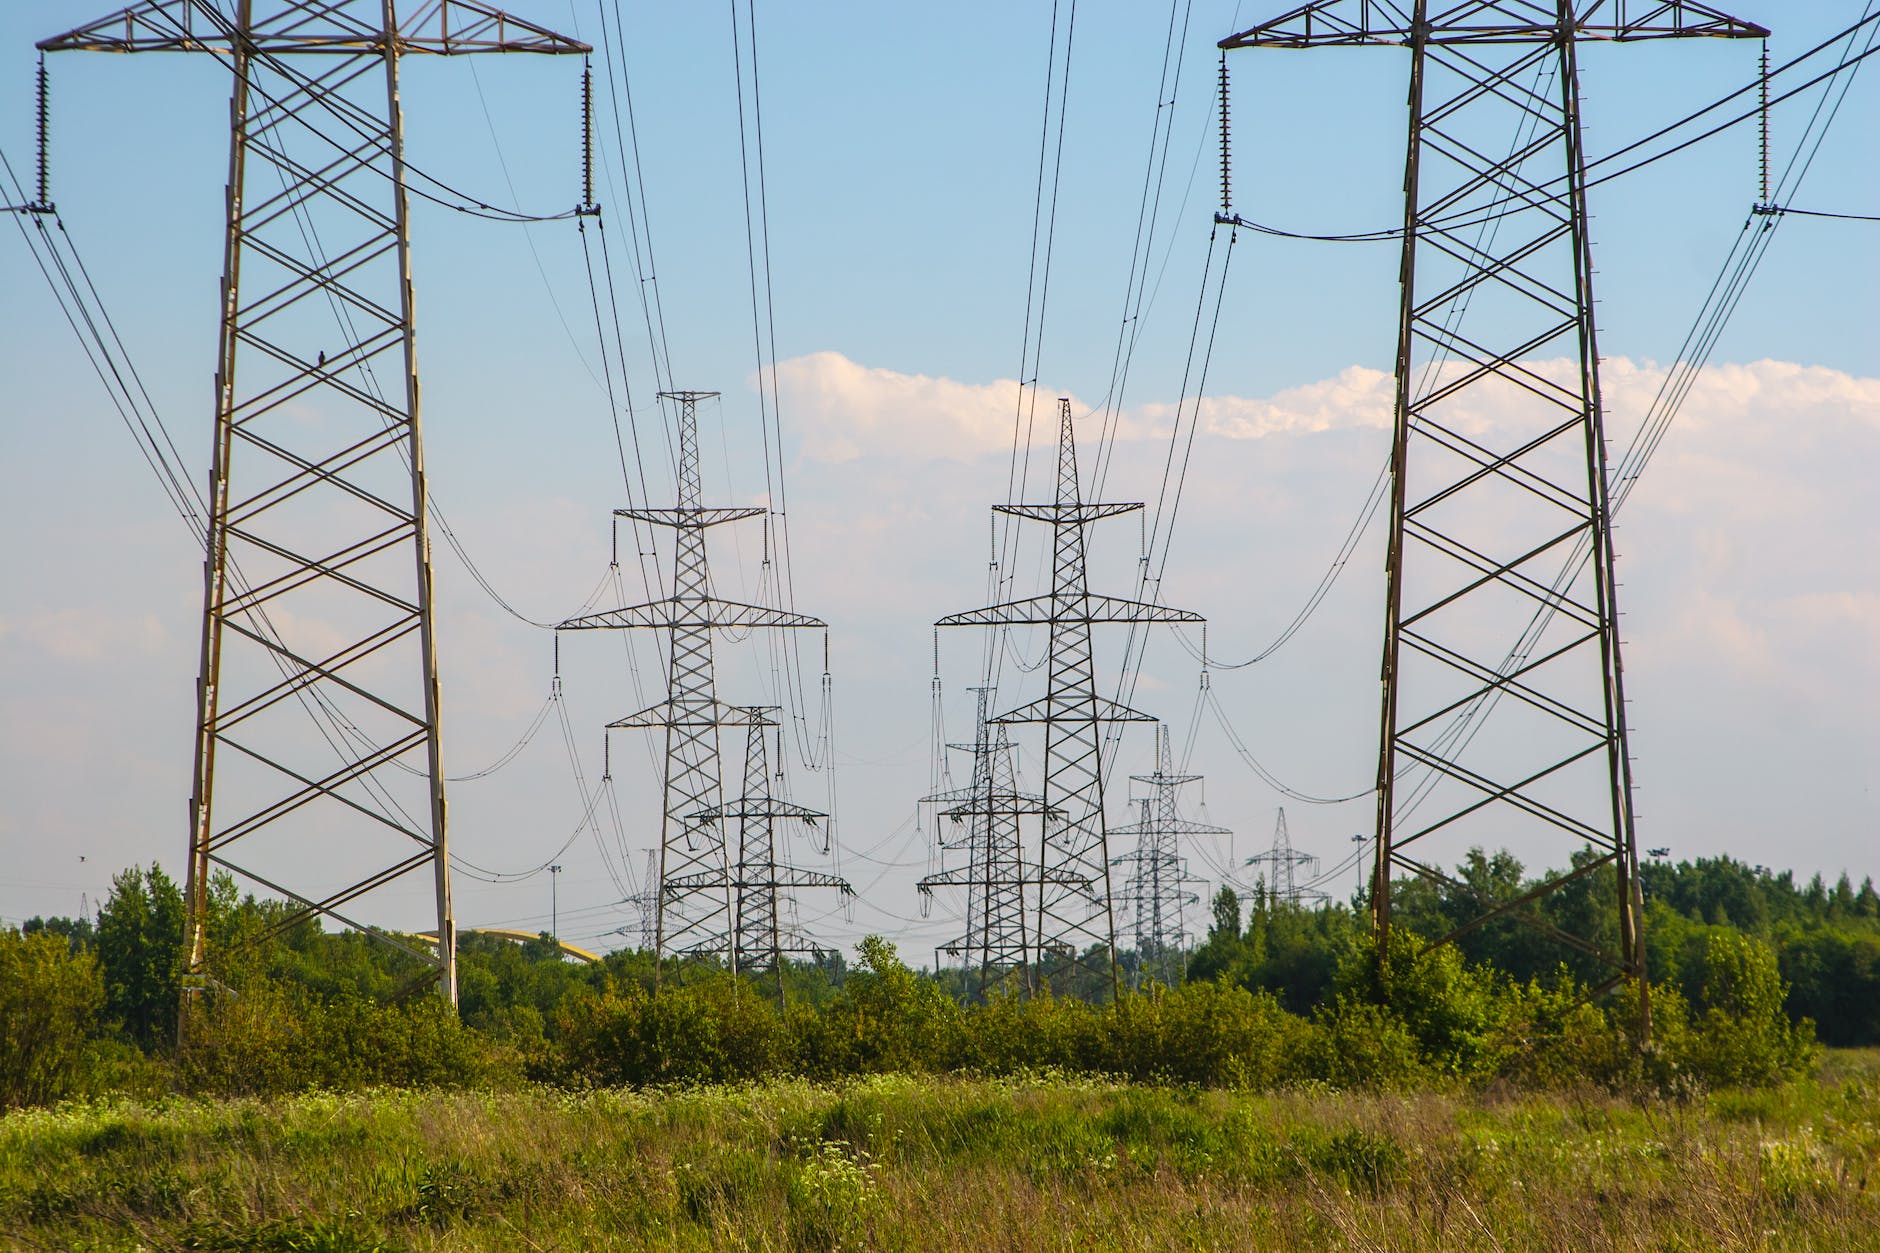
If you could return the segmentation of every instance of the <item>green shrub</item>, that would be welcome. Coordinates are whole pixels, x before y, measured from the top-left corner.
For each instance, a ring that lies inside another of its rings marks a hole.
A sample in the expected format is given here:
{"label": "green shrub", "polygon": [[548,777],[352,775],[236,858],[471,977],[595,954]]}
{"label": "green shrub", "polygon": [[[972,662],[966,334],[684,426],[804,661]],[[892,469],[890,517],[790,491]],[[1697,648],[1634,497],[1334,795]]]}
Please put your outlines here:
{"label": "green shrub", "polygon": [[1454,945],[1432,946],[1402,927],[1391,930],[1388,960],[1378,966],[1375,941],[1368,937],[1352,946],[1339,973],[1339,985],[1348,994],[1366,995],[1390,1011],[1413,1035],[1424,1066],[1434,1074],[1465,1079],[1481,1078],[1493,1072],[1508,1048],[1506,984],[1490,969],[1466,964]]}
{"label": "green shrub", "polygon": [[778,1074],[785,1070],[791,1052],[785,1025],[768,1000],[742,980],[718,974],[693,985],[663,988],[655,997],[636,987],[579,997],[564,1007],[557,1021],[563,1044],[567,1080],[608,1085],[736,1082]]}
{"label": "green shrub", "polygon": [[1816,1056],[1812,1021],[1791,1024],[1784,1008],[1787,989],[1778,971],[1775,954],[1767,946],[1740,934],[1714,931],[1706,939],[1701,976],[1693,998],[1697,1014],[1679,1060],[1684,1070],[1706,1086],[1767,1086],[1809,1071]]}
{"label": "green shrub", "polygon": [[901,961],[893,944],[878,936],[868,936],[857,946],[863,968],[849,975],[840,994],[825,1011],[831,1029],[825,1044],[832,1050],[830,1060],[845,1059],[849,1073],[871,1073],[941,1069],[956,1052],[956,1035],[960,1024],[961,1008],[933,981],[920,976]]}
{"label": "green shrub", "polygon": [[1047,991],[1027,999],[1015,990],[1003,990],[963,1015],[950,1067],[995,1074],[1050,1070],[1079,1071],[1093,1068],[1104,1051],[1102,1040],[1104,1028],[1096,1008],[1080,1000],[1054,997]]}
{"label": "green shrub", "polygon": [[28,935],[9,929],[0,932],[0,1108],[52,1102],[79,1089],[91,1035],[95,1034],[104,994],[95,959],[89,951],[75,951],[63,936],[44,932]]}
{"label": "green shrub", "polygon": [[225,990],[203,996],[189,1007],[184,1043],[176,1058],[178,1080],[187,1091],[224,1095],[270,1095],[312,1088],[340,1089],[371,1086],[448,1087],[481,1084],[504,1073],[508,1059],[503,1050],[463,1026],[450,1006],[435,996],[417,996],[406,1004],[382,1005],[350,995],[328,1002],[295,996],[268,981],[254,980],[237,992]]}
{"label": "green shrub", "polygon": [[1147,993],[1127,996],[1103,1013],[1105,1051],[1101,1068],[1136,1080],[1166,1080],[1208,1086],[1270,1087],[1296,1071],[1296,1055],[1307,1031],[1305,1022],[1287,1013],[1270,993],[1249,991],[1222,980],[1185,985],[1173,991],[1155,987]]}
{"label": "green shrub", "polygon": [[1305,1039],[1302,1055],[1305,1074],[1340,1088],[1371,1089],[1399,1089],[1411,1086],[1426,1075],[1415,1036],[1407,1025],[1387,1008],[1348,992],[1315,1014],[1311,1032]]}

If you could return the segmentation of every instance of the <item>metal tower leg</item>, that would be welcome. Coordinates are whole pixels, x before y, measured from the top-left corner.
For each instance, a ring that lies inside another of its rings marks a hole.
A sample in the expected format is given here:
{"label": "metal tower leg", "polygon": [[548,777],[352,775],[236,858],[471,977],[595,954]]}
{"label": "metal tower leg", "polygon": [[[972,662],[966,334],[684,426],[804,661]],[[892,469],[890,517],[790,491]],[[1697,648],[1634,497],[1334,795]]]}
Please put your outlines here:
{"label": "metal tower leg", "polygon": [[702,504],[696,405],[716,392],[685,391],[661,394],[679,402],[678,504],[673,508],[617,509],[615,515],[674,529],[676,537],[673,591],[668,599],[578,617],[559,624],[557,630],[654,629],[666,632],[670,643],[667,699],[608,726],[664,730],[666,748],[655,928],[655,958],[684,955],[720,958],[736,970],[738,959],[733,868],[727,856],[722,803],[719,733],[724,726],[753,726],[762,714],[722,703],[717,696],[713,660],[713,632],[722,628],[827,628],[821,619],[725,600],[712,596],[705,532],[708,527],[764,515],[763,508],[706,508]]}
{"label": "metal tower leg", "polygon": [[[1643,5],[1475,0],[1441,7],[1321,0],[1222,41],[1220,47],[1400,46],[1410,49],[1410,96],[1377,815],[1378,838],[1371,896],[1381,963],[1388,949],[1394,874],[1408,871],[1471,903],[1474,915],[1444,940],[1506,917],[1556,940],[1599,990],[1644,974],[1595,321],[1578,87],[1577,43],[1699,37],[1762,38],[1768,31],[1688,0]],[[1443,848],[1455,856],[1475,844],[1571,864],[1517,899],[1492,899],[1442,869]],[[1537,900],[1600,871],[1617,880],[1616,907],[1592,933],[1573,933],[1548,921]]]}
{"label": "metal tower leg", "polygon": [[1035,884],[1035,961],[1047,970],[1046,957],[1067,974],[1098,974],[1106,966],[1111,997],[1120,991],[1109,875],[1108,835],[1104,817],[1100,727],[1104,722],[1156,720],[1152,716],[1117,704],[1096,692],[1091,627],[1099,623],[1201,622],[1199,615],[1158,605],[1093,594],[1088,589],[1084,528],[1092,522],[1140,509],[1141,503],[1094,503],[1081,501],[1070,402],[1061,398],[1057,489],[1054,503],[996,505],[996,511],[1048,523],[1053,529],[1054,574],[1050,594],[943,617],[938,626],[1044,625],[1050,629],[1047,696],[993,720],[997,725],[1042,724],[1045,730],[1045,806],[1062,814],[1054,831],[1049,818],[1041,835]]}
{"label": "metal tower leg", "polygon": [[39,44],[43,51],[206,52],[231,69],[230,152],[188,865],[186,869],[188,990],[202,988],[216,964],[207,933],[209,876],[224,868],[294,903],[274,932],[315,916],[359,928],[354,902],[427,868],[438,937],[435,952],[370,928],[367,932],[432,966],[440,993],[455,1002],[455,968],[429,548],[399,77],[402,55],[483,52],[588,53],[588,46],[465,0],[441,0],[401,27],[390,0],[239,0],[232,15],[198,0],[151,0]]}

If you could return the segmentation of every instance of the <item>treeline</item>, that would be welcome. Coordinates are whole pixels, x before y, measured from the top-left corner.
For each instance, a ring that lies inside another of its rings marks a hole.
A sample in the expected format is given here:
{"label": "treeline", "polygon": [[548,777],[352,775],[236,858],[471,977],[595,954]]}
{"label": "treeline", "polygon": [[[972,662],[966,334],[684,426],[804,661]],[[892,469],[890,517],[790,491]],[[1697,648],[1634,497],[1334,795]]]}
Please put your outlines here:
{"label": "treeline", "polygon": [[[312,1087],[549,1082],[574,1085],[726,1081],[789,1073],[822,1078],[889,1070],[1005,1072],[1054,1068],[1201,1084],[1409,1086],[1434,1082],[1699,1086],[1772,1083],[1809,1067],[1815,1033],[1834,1045],[1880,1042],[1880,905],[1871,884],[1804,884],[1726,859],[1646,868],[1653,1048],[1641,1053],[1631,1041],[1638,1007],[1623,994],[1589,1002],[1583,990],[1602,972],[1577,966],[1519,919],[1502,919],[1441,948],[1428,948],[1489,891],[1503,897],[1523,882],[1522,868],[1505,855],[1473,857],[1458,872],[1454,896],[1412,886],[1396,899],[1396,948],[1380,965],[1359,911],[1221,894],[1181,987],[1144,986],[1111,1003],[1064,972],[1042,996],[914,971],[883,940],[866,941],[857,970],[837,958],[788,968],[782,1008],[774,979],[734,978],[705,964],[668,964],[656,996],[650,956],[629,950],[587,966],[566,963],[548,937],[524,945],[466,935],[459,948],[459,1016],[424,991],[425,964],[364,934],[329,933],[219,879],[211,890],[210,941],[223,962],[194,1001],[183,1048],[176,1045],[183,972],[181,890],[158,866],[121,873],[96,920],[38,919],[0,937],[0,1107],[108,1092],[272,1093]],[[1536,918],[1594,936],[1611,920],[1612,877],[1595,872],[1535,906]]]}
{"label": "treeline", "polygon": [[[1641,867],[1647,961],[1651,981],[1697,997],[1706,979],[1704,965],[1711,941],[1720,936],[1745,937],[1773,954],[1786,989],[1784,1006],[1792,1022],[1812,1021],[1822,1042],[1837,1046],[1880,1046],[1880,896],[1869,877],[1857,889],[1845,874],[1831,886],[1819,875],[1808,881],[1723,857],[1679,864],[1650,863]],[[1332,993],[1339,957],[1362,939],[1369,918],[1339,903],[1307,910],[1254,896],[1244,903],[1229,891],[1216,896],[1209,931],[1187,966],[1190,980],[1226,977],[1241,986],[1272,991],[1293,1012],[1309,1013]],[[1528,922],[1538,921],[1587,939],[1608,952],[1617,952],[1616,879],[1609,867],[1579,878],[1536,902],[1523,917],[1511,915],[1469,931],[1454,942],[1466,962],[1493,968],[1518,982],[1546,978],[1563,965],[1578,980],[1595,982],[1606,973],[1592,958],[1557,944]],[[1392,923],[1429,940],[1441,939],[1481,914],[1481,901],[1516,899],[1537,883],[1511,855],[1475,852],[1455,871],[1458,888],[1443,890],[1422,879],[1400,883],[1393,898]]]}

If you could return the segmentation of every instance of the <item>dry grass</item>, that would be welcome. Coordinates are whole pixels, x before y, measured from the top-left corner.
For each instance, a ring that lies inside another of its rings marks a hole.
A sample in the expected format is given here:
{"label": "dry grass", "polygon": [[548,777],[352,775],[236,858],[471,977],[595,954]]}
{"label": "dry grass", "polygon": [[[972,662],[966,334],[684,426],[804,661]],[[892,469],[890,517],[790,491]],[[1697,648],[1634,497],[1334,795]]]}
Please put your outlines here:
{"label": "dry grass", "polygon": [[0,1242],[17,1249],[402,1250],[804,1249],[995,1250],[1527,1250],[1880,1250],[1880,1057],[1834,1056],[1818,1080],[1769,1093],[1723,1093],[1690,1103],[1630,1102],[1601,1095],[1246,1093],[1137,1087],[1064,1077],[1006,1081],[885,1077],[832,1088],[799,1083],[639,1094],[380,1092],[258,1101],[116,1104],[19,1113],[0,1119]]}

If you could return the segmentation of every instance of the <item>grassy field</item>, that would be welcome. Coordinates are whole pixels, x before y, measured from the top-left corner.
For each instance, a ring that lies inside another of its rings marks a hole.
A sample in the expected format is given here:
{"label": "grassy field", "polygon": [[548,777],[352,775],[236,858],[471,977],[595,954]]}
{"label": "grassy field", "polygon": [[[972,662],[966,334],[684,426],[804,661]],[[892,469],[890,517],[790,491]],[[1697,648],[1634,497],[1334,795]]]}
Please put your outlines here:
{"label": "grassy field", "polygon": [[1778,1090],[1639,1104],[1602,1095],[1245,1093],[1143,1087],[1047,1076],[1020,1081],[883,1077],[832,1088],[798,1083],[643,1093],[385,1091],[276,1100],[67,1106],[0,1117],[0,1238],[7,1248],[42,1250],[556,1250],[647,1249],[1142,1250],[1847,1250],[1880,1249],[1880,1054],[1833,1054],[1818,1079]]}

